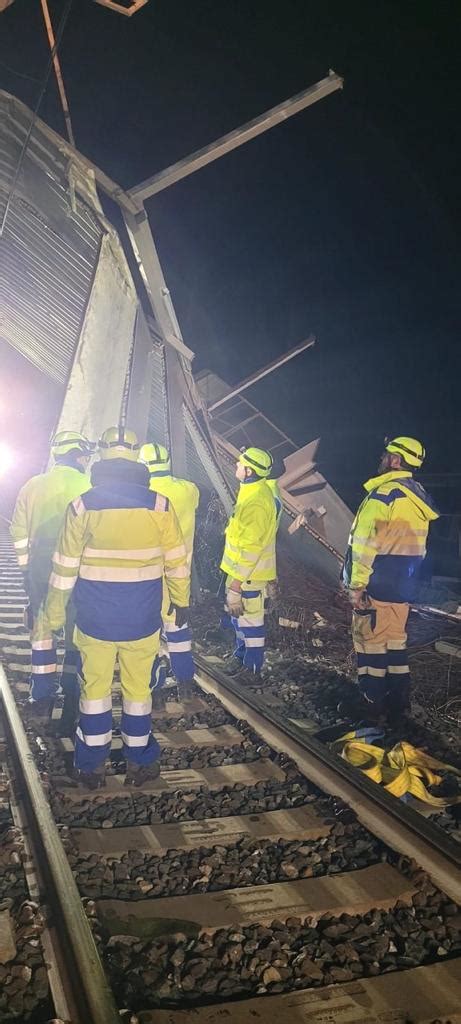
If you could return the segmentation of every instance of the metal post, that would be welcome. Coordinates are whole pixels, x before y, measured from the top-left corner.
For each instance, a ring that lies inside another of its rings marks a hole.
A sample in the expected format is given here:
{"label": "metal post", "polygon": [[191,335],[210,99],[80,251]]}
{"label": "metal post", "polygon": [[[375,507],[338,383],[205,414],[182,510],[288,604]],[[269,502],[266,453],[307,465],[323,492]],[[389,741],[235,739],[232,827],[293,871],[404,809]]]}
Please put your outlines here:
{"label": "metal post", "polygon": [[42,10],[46,29],[53,61],[54,70],[64,116],[68,136],[70,144],[75,147],[75,141],[68,102],[61,70],[60,62],[56,46],[56,42],[49,12],[47,0],[41,0]]}
{"label": "metal post", "polygon": [[254,373],[234,387],[231,391],[208,407],[208,412],[210,413],[230,400],[280,367],[307,349],[313,346],[316,340],[314,336],[310,335],[308,339],[299,344]]}
{"label": "metal post", "polygon": [[178,335],[179,325],[172,318],[169,311],[169,294],[158,257],[149,223],[143,207],[136,216],[125,210],[124,217],[130,240],[156,321],[166,342],[165,352],[167,402],[167,420],[170,451],[173,470],[180,476],[187,476],[185,440],[185,429],[183,413],[184,381],[180,363],[181,357],[190,362],[194,354],[184,343]]}
{"label": "metal post", "polygon": [[152,176],[130,189],[128,194],[133,198],[143,201],[219,158],[286,120],[337,90],[343,88],[343,78],[330,70],[328,77],[267,111],[261,115],[192,154]]}

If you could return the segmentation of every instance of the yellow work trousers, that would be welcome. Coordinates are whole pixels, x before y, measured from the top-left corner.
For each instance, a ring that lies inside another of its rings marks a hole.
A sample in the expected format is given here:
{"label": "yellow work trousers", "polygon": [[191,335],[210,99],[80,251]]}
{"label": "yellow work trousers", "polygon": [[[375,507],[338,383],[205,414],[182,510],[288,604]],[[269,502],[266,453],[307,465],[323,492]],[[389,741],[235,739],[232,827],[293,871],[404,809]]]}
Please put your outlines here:
{"label": "yellow work trousers", "polygon": [[406,603],[392,603],[379,601],[368,597],[366,609],[354,609],[352,623],[352,635],[354,647],[357,655],[358,683],[362,694],[369,703],[375,705],[378,711],[385,711],[387,706],[396,710],[404,710],[408,704],[409,698],[410,676],[407,651],[407,638],[406,627],[410,606]]}
{"label": "yellow work trousers", "polygon": [[139,640],[114,642],[96,639],[75,628],[74,640],[82,661],[81,676],[80,713],[75,744],[75,765],[82,772],[94,772],[105,760],[109,753],[112,736],[112,687],[115,665],[118,658],[122,693],[122,708],[121,731],[125,758],[129,761],[144,765],[152,763],[159,757],[160,749],[151,732],[151,716],[152,704],[150,685],[152,665],[159,651],[160,631]]}

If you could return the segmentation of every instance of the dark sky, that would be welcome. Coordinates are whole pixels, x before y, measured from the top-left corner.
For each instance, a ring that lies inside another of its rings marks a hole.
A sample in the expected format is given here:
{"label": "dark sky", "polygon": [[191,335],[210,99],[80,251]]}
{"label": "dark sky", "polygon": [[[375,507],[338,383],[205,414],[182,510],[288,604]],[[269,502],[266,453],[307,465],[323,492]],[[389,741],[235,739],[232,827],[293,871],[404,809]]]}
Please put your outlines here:
{"label": "dark sky", "polygon": [[[75,0],[60,52],[78,147],[125,187],[133,184],[325,76],[330,68],[345,76],[345,89],[147,203],[158,248],[187,344],[197,353],[196,367],[209,366],[233,383],[315,331],[319,343],[248,395],[300,443],[321,435],[321,466],[347,500],[356,501],[361,481],[373,472],[386,433],[421,436],[429,451],[427,471],[458,470],[460,462],[460,137],[459,128],[461,17],[459,2],[333,2],[238,0],[153,0],[130,20],[86,0]],[[39,79],[48,59],[38,0],[18,0],[0,19],[0,85],[33,106],[39,85],[10,73],[3,64]],[[39,114],[54,127],[64,131],[53,80]],[[55,25],[64,7],[64,0],[49,3]]]}

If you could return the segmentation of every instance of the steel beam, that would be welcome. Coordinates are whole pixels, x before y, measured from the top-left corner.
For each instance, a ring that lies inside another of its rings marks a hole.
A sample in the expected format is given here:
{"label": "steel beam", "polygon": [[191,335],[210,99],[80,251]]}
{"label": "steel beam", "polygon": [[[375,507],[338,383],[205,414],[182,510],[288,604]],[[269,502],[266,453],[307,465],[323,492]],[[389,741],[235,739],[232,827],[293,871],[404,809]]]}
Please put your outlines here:
{"label": "steel beam", "polygon": [[291,349],[245,379],[227,394],[208,407],[209,414],[238,395],[245,390],[307,349],[313,346],[316,340],[315,336],[310,335],[307,339]]}
{"label": "steel beam", "polygon": [[328,76],[309,88],[288,99],[201,149],[143,181],[130,189],[128,193],[133,199],[144,200],[156,194],[270,129],[286,120],[339,89],[343,88],[343,79],[331,70]]}

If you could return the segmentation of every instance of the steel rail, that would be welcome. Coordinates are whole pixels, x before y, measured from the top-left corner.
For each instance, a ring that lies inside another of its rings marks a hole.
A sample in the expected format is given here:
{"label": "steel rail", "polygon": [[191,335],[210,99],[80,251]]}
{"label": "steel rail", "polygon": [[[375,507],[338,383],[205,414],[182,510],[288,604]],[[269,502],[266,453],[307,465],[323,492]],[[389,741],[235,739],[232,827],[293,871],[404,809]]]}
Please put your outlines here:
{"label": "steel rail", "polygon": [[62,957],[60,967],[67,975],[61,979],[63,987],[69,993],[74,1009],[73,1024],[120,1024],[120,1017],[99,956],[68,860],[30,749],[25,731],[3,668],[0,665],[0,710],[5,730],[8,753],[13,763],[16,780],[25,809],[30,837],[38,863],[38,869],[45,886],[44,898],[51,910],[53,926],[59,935]]}
{"label": "steel rail", "polygon": [[434,882],[456,902],[461,903],[461,846],[413,808],[404,804],[332,752],[322,743],[288,720],[282,719],[259,698],[232,680],[214,665],[208,665],[206,657],[194,652],[198,685],[207,692],[214,694],[234,717],[244,718],[275,751],[287,753],[298,765],[307,778],[328,794],[338,797],[354,810],[367,829],[400,854],[412,858],[430,875]]}

